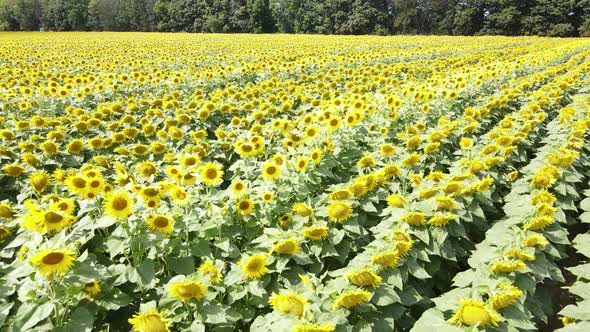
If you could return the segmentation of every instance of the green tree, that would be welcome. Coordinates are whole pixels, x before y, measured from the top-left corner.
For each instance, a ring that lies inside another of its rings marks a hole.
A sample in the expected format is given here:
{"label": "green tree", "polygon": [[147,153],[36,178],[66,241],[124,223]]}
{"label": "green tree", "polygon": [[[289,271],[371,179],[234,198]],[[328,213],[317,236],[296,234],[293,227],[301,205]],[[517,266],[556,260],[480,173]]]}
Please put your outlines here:
{"label": "green tree", "polygon": [[495,35],[499,34],[504,35],[516,35],[520,33],[523,14],[527,9],[529,0],[488,0],[483,3],[484,9],[484,14],[483,27],[479,34],[486,34]]}
{"label": "green tree", "polygon": [[558,36],[572,36],[576,34],[576,29],[570,20],[576,21],[570,14],[575,13],[576,5],[576,0],[534,0],[529,10],[529,14],[522,19],[522,33],[529,35]]}
{"label": "green tree", "polygon": [[468,0],[464,1],[461,1],[455,4],[452,10],[453,14],[452,35],[473,35],[479,32],[483,28],[484,13],[484,9],[481,2],[477,0]]}
{"label": "green tree", "polygon": [[41,20],[43,27],[49,30],[65,31],[76,30],[87,30],[87,21],[89,0],[42,0],[41,4],[42,8],[42,13]]}
{"label": "green tree", "polygon": [[263,32],[268,33],[274,31],[274,26],[275,26],[271,10],[269,6],[268,0],[247,0],[247,8],[250,19],[250,27],[253,32],[259,33]]}
{"label": "green tree", "polygon": [[41,4],[40,0],[5,0],[0,2],[0,30],[37,30],[40,28],[41,10]]}

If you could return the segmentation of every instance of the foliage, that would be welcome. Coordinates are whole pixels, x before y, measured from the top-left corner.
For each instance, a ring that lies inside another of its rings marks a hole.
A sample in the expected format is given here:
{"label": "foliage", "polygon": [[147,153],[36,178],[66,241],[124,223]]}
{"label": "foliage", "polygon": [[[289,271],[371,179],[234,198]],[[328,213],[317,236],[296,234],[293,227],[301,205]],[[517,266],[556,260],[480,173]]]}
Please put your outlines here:
{"label": "foliage", "polygon": [[[154,331],[320,331],[493,330],[530,330],[547,328],[559,315],[547,292],[564,293],[563,259],[574,250],[588,257],[587,234],[579,222],[586,222],[590,202],[581,196],[589,182],[588,163],[590,41],[581,38],[489,37],[265,35],[131,33],[18,33],[0,33],[0,276],[0,329],[8,331],[108,331],[112,329]],[[579,301],[560,312],[583,326],[587,323],[584,265],[572,271],[579,279],[570,290]],[[158,0],[161,17],[177,10],[195,10]],[[233,29],[244,21],[216,17],[220,29]],[[176,26],[195,27],[201,24],[170,17]]]}
{"label": "foliage", "polygon": [[37,30],[42,26],[48,30],[171,31],[182,32],[310,33],[321,34],[377,34],[381,35],[398,34],[490,35],[533,35],[565,37],[583,35],[588,31],[587,26],[590,19],[590,0],[462,0],[334,0],[322,1],[300,0],[85,0],[0,0],[0,30]]}

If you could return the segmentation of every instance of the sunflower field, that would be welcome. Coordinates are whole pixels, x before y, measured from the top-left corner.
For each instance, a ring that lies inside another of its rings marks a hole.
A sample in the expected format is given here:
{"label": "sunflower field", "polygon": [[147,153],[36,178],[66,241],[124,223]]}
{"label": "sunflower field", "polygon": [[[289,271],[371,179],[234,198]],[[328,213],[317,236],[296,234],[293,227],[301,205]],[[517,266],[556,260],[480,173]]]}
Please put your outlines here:
{"label": "sunflower field", "polygon": [[590,330],[590,43],[590,39],[559,39],[528,37],[494,37],[239,35],[80,32],[76,33],[0,33],[0,331],[278,331],[298,332],[367,331],[477,331]]}

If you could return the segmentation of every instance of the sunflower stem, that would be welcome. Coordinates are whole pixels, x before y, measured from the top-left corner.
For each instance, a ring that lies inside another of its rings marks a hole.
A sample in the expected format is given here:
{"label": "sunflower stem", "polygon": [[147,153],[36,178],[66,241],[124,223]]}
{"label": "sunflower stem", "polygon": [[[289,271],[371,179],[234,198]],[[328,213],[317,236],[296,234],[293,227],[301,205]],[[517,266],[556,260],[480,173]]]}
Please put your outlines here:
{"label": "sunflower stem", "polygon": [[184,304],[186,309],[187,309],[189,320],[189,321],[192,326],[193,320],[194,322],[194,317],[191,306],[190,305],[188,302],[189,301],[183,301]]}
{"label": "sunflower stem", "polygon": [[55,282],[52,278],[50,281],[50,289],[51,299],[54,304],[54,326],[56,327],[61,326],[61,320],[59,306],[59,302],[56,298],[57,294],[55,287]]}

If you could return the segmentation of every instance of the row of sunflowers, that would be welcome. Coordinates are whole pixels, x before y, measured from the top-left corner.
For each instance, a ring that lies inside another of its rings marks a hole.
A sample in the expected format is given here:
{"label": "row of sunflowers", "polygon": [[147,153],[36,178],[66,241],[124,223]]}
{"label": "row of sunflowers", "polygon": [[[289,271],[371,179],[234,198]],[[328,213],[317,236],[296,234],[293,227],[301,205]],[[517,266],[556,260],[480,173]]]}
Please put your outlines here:
{"label": "row of sunflowers", "polygon": [[[272,330],[306,332],[416,330],[434,325],[450,329],[507,327],[525,330],[545,322],[553,312],[541,310],[536,290],[545,278],[563,283],[557,265],[568,247],[567,228],[576,210],[580,183],[588,183],[584,170],[587,96],[590,42],[583,39],[528,38],[261,36],[115,33],[0,33],[0,186],[0,326],[8,331],[131,331],[268,331]],[[551,202],[528,203],[527,194],[556,198]]]}

